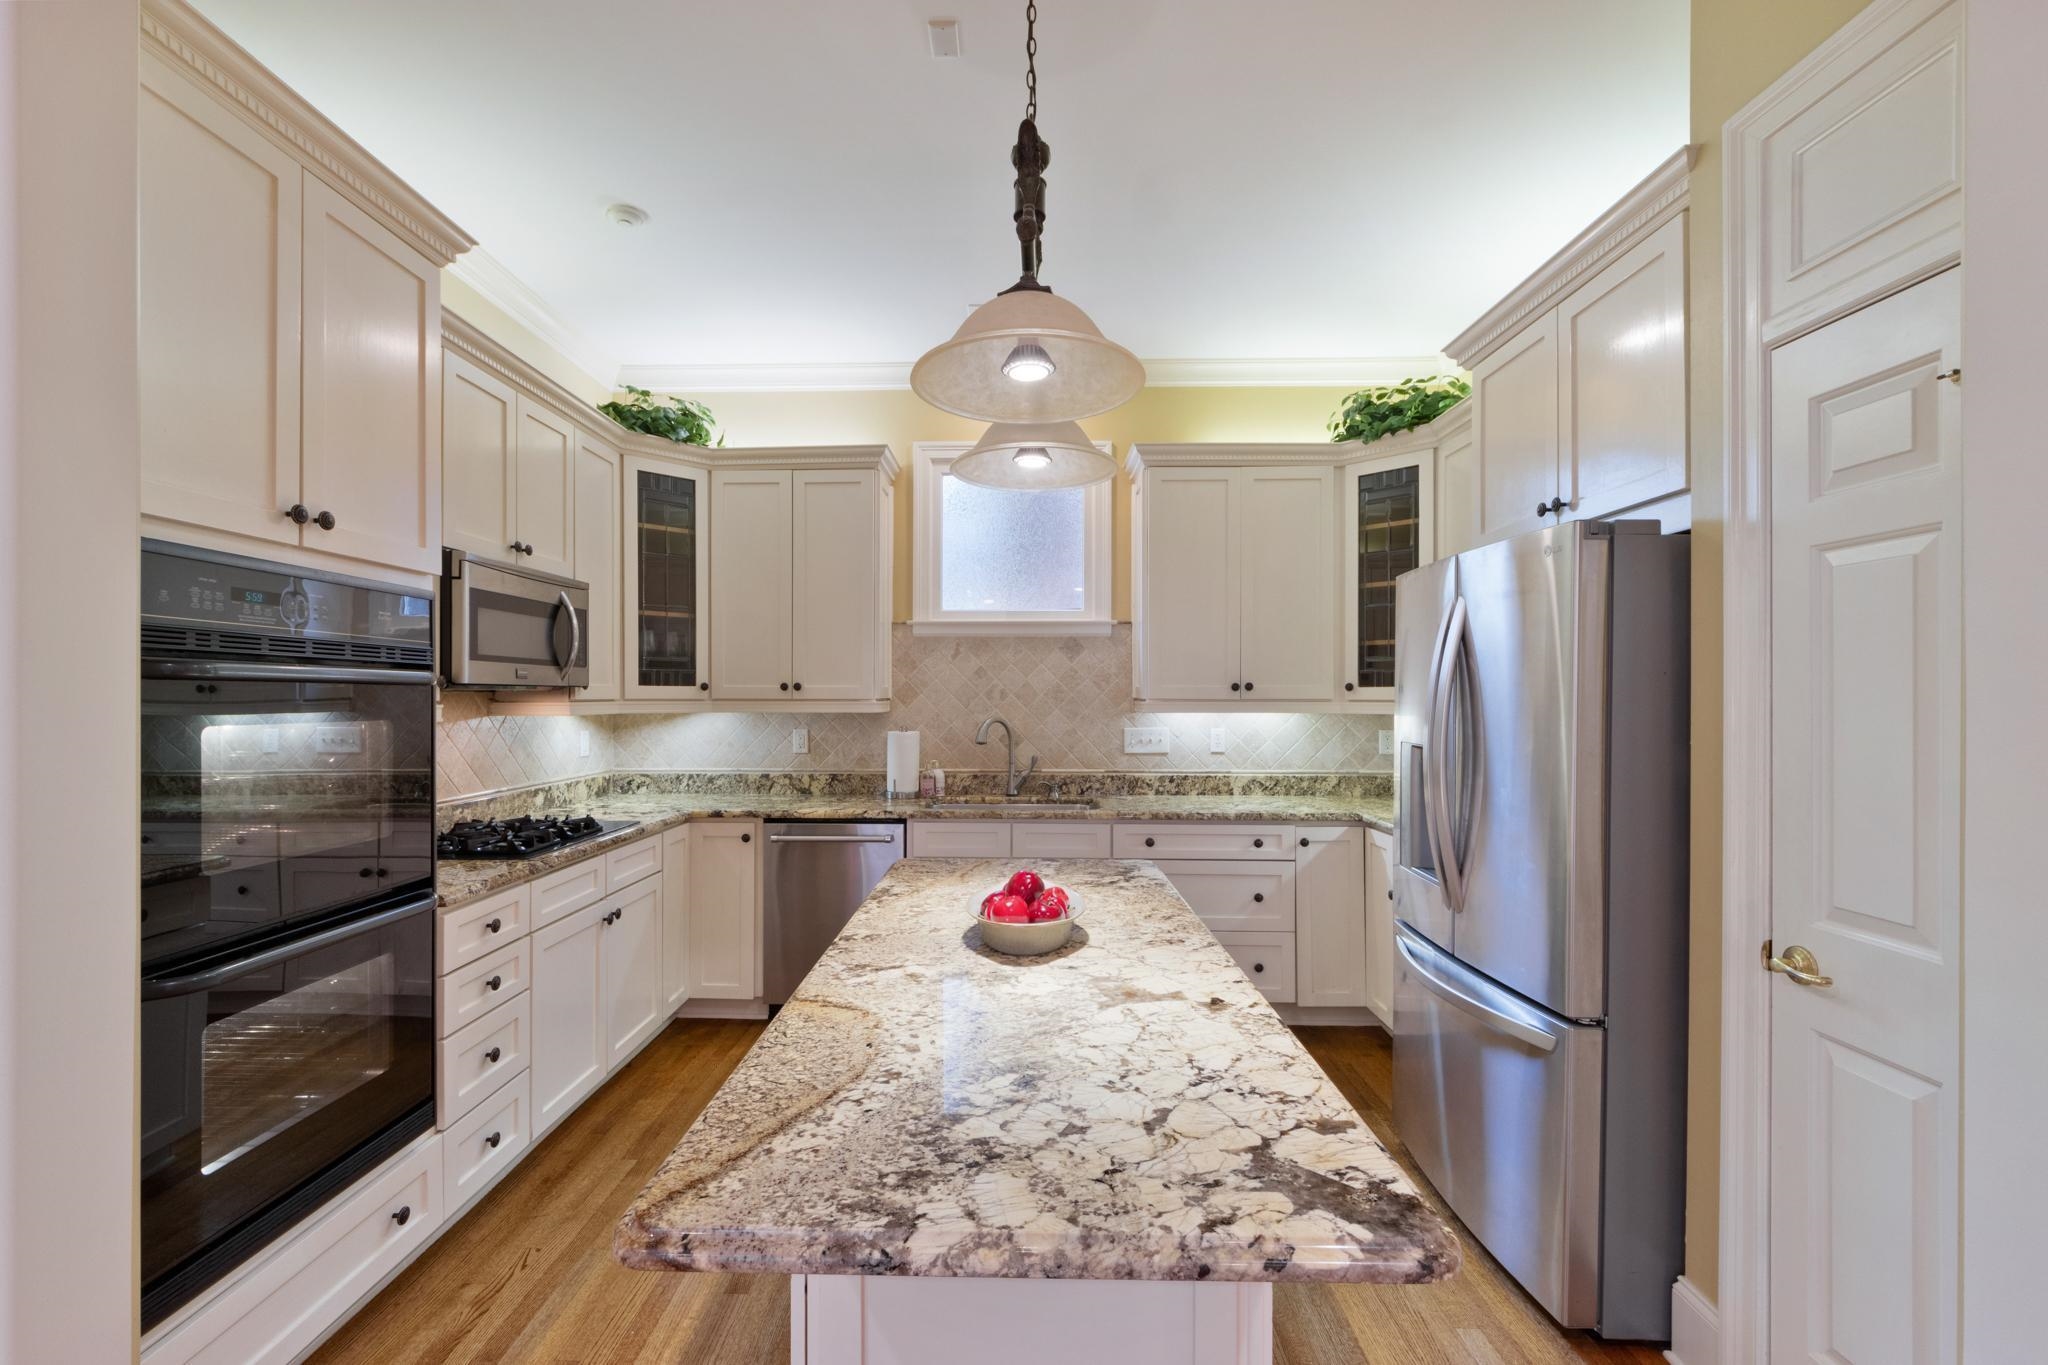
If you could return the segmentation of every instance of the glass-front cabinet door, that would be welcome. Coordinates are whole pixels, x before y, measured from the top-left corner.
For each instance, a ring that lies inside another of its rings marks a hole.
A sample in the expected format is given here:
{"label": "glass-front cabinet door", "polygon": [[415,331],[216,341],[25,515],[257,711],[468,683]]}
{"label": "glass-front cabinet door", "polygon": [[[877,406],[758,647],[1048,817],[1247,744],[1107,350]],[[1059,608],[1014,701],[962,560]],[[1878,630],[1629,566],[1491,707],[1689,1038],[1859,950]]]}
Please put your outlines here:
{"label": "glass-front cabinet door", "polygon": [[710,483],[701,469],[660,459],[630,455],[625,464],[626,488],[623,535],[622,592],[626,653],[622,692],[627,699],[709,700],[709,679],[705,660],[708,568],[705,499]]}
{"label": "glass-front cabinet door", "polygon": [[1345,545],[1344,572],[1344,642],[1340,678],[1342,700],[1370,704],[1373,710],[1389,709],[1394,698],[1396,621],[1394,582],[1402,574],[1434,559],[1433,447],[1346,466],[1342,492]]}

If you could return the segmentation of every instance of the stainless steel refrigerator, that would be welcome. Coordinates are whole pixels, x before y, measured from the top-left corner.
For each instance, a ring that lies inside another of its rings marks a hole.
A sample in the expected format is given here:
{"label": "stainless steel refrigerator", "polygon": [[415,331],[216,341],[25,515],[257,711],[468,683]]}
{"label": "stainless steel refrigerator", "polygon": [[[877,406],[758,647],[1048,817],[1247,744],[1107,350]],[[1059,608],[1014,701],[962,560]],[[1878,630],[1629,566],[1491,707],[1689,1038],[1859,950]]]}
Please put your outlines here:
{"label": "stainless steel refrigerator", "polygon": [[1689,537],[1660,535],[1655,522],[1572,522],[1486,546],[1412,570],[1397,581],[1397,819],[1395,861],[1394,1119],[1398,1132],[1428,1179],[1485,1247],[1559,1323],[1620,1339],[1667,1339],[1671,1287],[1682,1266],[1686,1053]]}

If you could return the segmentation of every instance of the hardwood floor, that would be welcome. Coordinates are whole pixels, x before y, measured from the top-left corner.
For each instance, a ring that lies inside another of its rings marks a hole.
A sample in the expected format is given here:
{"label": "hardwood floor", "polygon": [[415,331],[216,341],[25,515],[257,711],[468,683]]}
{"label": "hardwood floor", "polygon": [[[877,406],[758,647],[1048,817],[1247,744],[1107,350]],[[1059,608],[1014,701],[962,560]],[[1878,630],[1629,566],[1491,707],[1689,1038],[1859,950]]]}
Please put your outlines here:
{"label": "hardwood floor", "polygon": [[[610,1257],[611,1232],[618,1216],[765,1026],[750,1022],[695,1021],[675,1024],[540,1144],[497,1188],[311,1358],[315,1365],[480,1365],[486,1362],[781,1365],[789,1351],[788,1282],[780,1276],[663,1274],[625,1270]],[[1464,1269],[1447,1284],[1417,1287],[1278,1285],[1275,1298],[1275,1355],[1282,1365],[1663,1365],[1659,1350],[1559,1331],[1468,1236]],[[1301,1029],[1302,1042],[1405,1165],[1389,1121],[1390,1059],[1385,1035],[1373,1029]]]}

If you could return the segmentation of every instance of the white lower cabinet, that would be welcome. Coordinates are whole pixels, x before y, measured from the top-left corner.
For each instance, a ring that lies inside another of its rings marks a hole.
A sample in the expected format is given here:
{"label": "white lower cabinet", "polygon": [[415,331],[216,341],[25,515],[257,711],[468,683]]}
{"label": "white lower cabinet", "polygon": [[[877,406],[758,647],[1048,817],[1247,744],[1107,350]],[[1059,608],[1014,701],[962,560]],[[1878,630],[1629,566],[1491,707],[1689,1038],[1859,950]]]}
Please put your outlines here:
{"label": "white lower cabinet", "polygon": [[661,934],[663,1013],[671,1014],[689,999],[689,901],[690,825],[681,823],[663,834],[662,923]]}
{"label": "white lower cabinet", "polygon": [[1393,1027],[1394,958],[1395,952],[1394,913],[1391,884],[1392,836],[1379,830],[1366,830],[1365,893],[1367,1005],[1388,1029]]}
{"label": "white lower cabinet", "polygon": [[1047,821],[1031,820],[1015,822],[1010,829],[1011,855],[1021,859],[1086,858],[1108,858],[1112,856],[1113,841],[1111,825],[1098,821]]}
{"label": "white lower cabinet", "polygon": [[1215,935],[1219,943],[1231,954],[1245,974],[1273,1004],[1293,1003],[1297,997],[1296,974],[1296,936],[1292,934],[1217,931]]}
{"label": "white lower cabinet", "polygon": [[907,847],[910,857],[963,858],[1004,858],[1012,855],[1012,826],[1006,821],[969,819],[965,820],[914,820],[909,823]]}
{"label": "white lower cabinet", "polygon": [[627,891],[610,899],[602,917],[599,988],[602,1015],[605,1023],[606,1070],[622,1065],[664,1022],[661,937],[663,905],[661,881],[648,879],[633,884]]}
{"label": "white lower cabinet", "polygon": [[1235,931],[1293,933],[1296,926],[1296,868],[1291,862],[1190,861],[1160,860],[1158,867],[1201,919],[1215,932]]}
{"label": "white lower cabinet", "polygon": [[1298,963],[1295,1002],[1304,1007],[1364,1007],[1370,1005],[1367,918],[1366,831],[1360,826],[1303,827],[1298,827],[1295,872]]}
{"label": "white lower cabinet", "polygon": [[756,1000],[760,995],[761,882],[759,872],[760,827],[756,820],[710,820],[693,823],[690,837],[687,971],[689,996],[698,999]]}
{"label": "white lower cabinet", "polygon": [[575,1107],[602,1081],[608,1062],[601,1016],[600,972],[604,906],[600,901],[534,933],[534,972],[531,990],[536,1036],[532,1069],[533,1099],[536,1133],[544,1132]]}
{"label": "white lower cabinet", "polygon": [[447,1202],[451,1210],[461,1210],[520,1158],[532,1140],[531,1072],[518,1076],[495,1092],[441,1135]]}
{"label": "white lower cabinet", "polygon": [[454,1032],[441,1042],[437,1067],[437,1125],[446,1128],[513,1076],[525,1071],[532,1058],[534,1035],[533,995],[522,994]]}
{"label": "white lower cabinet", "polygon": [[141,1356],[148,1365],[248,1365],[252,1362],[283,1362],[297,1358],[371,1289],[435,1235],[447,1215],[441,1134],[426,1137],[266,1252],[226,1288],[149,1340]]}

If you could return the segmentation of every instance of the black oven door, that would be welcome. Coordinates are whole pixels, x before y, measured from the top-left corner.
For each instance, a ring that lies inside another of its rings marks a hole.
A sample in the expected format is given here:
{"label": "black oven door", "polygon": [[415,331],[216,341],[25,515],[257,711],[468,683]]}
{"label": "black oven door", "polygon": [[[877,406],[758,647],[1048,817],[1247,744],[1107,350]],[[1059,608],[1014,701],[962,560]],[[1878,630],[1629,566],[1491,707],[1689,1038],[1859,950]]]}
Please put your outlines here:
{"label": "black oven door", "polygon": [[242,944],[262,942],[338,911],[399,902],[432,885],[434,704],[429,671],[149,657],[142,663],[142,966],[150,973]]}
{"label": "black oven door", "polygon": [[141,1013],[141,1258],[144,1327],[152,1325],[433,1124],[435,1051],[433,1008],[435,897],[429,890],[399,904],[339,915],[254,951],[226,953],[143,978]]}

